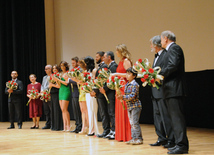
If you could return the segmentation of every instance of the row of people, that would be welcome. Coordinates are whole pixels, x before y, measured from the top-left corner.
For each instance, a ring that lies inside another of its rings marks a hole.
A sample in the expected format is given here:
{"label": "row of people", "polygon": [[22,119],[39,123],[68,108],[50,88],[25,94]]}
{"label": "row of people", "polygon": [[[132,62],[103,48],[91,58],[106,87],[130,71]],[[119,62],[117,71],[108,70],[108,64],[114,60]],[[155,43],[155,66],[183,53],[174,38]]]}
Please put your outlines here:
{"label": "row of people", "polygon": [[[76,123],[76,128],[73,132],[82,134],[86,133],[90,136],[95,134],[99,137],[103,137],[120,141],[126,141],[127,143],[138,144],[142,143],[142,135],[139,126],[139,117],[141,109],[141,104],[138,98],[139,85],[134,80],[136,76],[137,72],[131,68],[132,66],[132,62],[130,58],[130,54],[125,45],[121,44],[116,47],[116,53],[120,60],[118,67],[114,60],[114,53],[110,51],[108,52],[97,52],[95,61],[98,65],[98,69],[94,69],[94,61],[92,57],[87,57],[79,61],[77,58],[72,58],[72,66],[77,67],[78,62],[83,71],[89,71],[93,78],[97,77],[100,69],[105,68],[109,68],[113,74],[117,76],[126,77],[126,87],[121,88],[122,95],[117,95],[115,99],[115,92],[105,87],[99,89],[94,89],[94,92],[84,94],[81,90],[77,88],[77,84],[81,86],[81,82],[74,78],[68,78],[65,73],[67,72],[69,68],[67,62],[61,62],[60,66],[63,75],[61,79],[53,78],[59,83],[55,85],[48,84],[49,87],[59,88],[59,100],[64,124],[63,129],[69,131],[70,127],[70,116],[67,109],[71,92],[68,87],[71,83],[74,91],[72,93],[73,97],[72,102]],[[183,112],[183,100],[185,95],[184,72],[184,56],[181,47],[175,43],[176,39],[175,35],[170,31],[163,31],[160,36],[155,36],[150,40],[152,52],[156,52],[153,67],[158,66],[162,68],[160,74],[164,76],[163,86],[160,86],[160,89],[152,88],[152,98],[154,110],[154,124],[158,138],[157,142],[150,146],[157,146],[164,145],[164,147],[169,149],[169,154],[188,153],[189,146],[186,131],[186,127]],[[97,109],[99,108],[103,129],[103,133],[100,135],[97,127]],[[103,94],[106,93],[110,100],[110,104],[108,104]],[[122,98],[126,109],[124,111],[120,101]],[[49,128],[48,124],[46,123],[47,128]],[[130,94],[134,93],[134,97]],[[37,117],[34,122],[37,122]]]}

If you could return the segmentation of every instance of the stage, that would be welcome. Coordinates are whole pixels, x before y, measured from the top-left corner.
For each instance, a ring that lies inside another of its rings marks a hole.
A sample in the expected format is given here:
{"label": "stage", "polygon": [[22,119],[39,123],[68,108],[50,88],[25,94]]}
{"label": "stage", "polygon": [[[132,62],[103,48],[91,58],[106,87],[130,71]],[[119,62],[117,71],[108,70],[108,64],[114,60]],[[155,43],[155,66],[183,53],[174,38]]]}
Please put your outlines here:
{"label": "stage", "polygon": [[[152,147],[148,144],[156,142],[157,138],[155,132],[154,125],[142,124],[141,125],[144,141],[144,145],[128,145],[123,142],[118,142],[114,140],[109,140],[101,138],[93,137],[88,137],[84,135],[80,135],[73,133],[60,131],[42,130],[41,127],[43,127],[46,122],[42,121],[40,123],[40,129],[30,129],[32,122],[24,122],[22,127],[23,128],[19,130],[16,123],[15,129],[7,129],[11,123],[7,122],[0,122],[0,154],[86,154],[93,155],[100,154],[104,155],[111,154],[135,154],[152,155],[167,154],[167,150],[160,146],[156,147]],[[214,154],[214,129],[191,128],[187,128],[187,135],[189,139],[190,147],[189,154],[199,154],[201,155]],[[102,129],[101,122],[99,122],[100,133],[102,133]],[[71,121],[72,129],[74,129],[74,121]]]}

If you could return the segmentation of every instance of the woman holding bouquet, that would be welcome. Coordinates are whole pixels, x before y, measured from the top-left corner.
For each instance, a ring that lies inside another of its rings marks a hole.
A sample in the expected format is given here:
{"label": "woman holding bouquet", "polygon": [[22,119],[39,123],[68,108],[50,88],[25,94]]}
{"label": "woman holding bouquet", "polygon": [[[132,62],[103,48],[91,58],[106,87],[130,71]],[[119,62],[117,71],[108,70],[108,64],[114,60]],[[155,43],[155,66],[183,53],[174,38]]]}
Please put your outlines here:
{"label": "woman holding bouquet", "polygon": [[[53,79],[53,74],[48,78],[50,78],[49,83],[49,89],[51,89],[50,93],[51,95],[51,99],[52,117],[51,122],[52,120],[51,125],[52,123],[51,128],[51,130],[60,131],[58,130],[63,130],[63,123],[62,116],[62,112],[60,108],[59,101],[59,91],[60,85],[56,82],[54,80],[50,80]],[[58,73],[60,69],[59,68],[57,64],[56,63],[53,67],[53,73],[56,74]]]}
{"label": "woman holding bouquet", "polygon": [[[128,116],[127,107],[126,103],[124,100],[123,103],[125,107],[125,111],[123,108],[123,104],[122,106],[121,101],[116,98],[115,107],[115,140],[120,141],[127,141],[131,140],[131,128]],[[111,75],[118,76],[126,78],[126,70],[132,66],[132,63],[130,58],[130,54],[125,44],[121,44],[117,46],[116,47],[116,55],[120,58],[120,62],[119,63],[116,72],[118,73],[114,73]],[[124,92],[125,84],[124,87],[120,89],[121,94],[124,95]],[[125,79],[126,81],[127,83],[127,80]]]}
{"label": "woman holding bouquet", "polygon": [[60,86],[59,91],[59,99],[60,107],[62,111],[63,122],[64,130],[62,131],[70,131],[70,115],[68,111],[68,107],[71,93],[70,88],[68,84],[68,79],[67,72],[69,69],[68,63],[65,61],[61,61],[59,67],[60,65],[61,71],[61,79],[56,77],[53,77],[54,80],[59,83]]}
{"label": "woman holding bouquet", "polygon": [[[88,112],[89,124],[89,129],[88,136],[93,136],[95,134],[99,134],[97,119],[98,105],[97,101],[95,97],[91,97],[90,94],[91,93],[86,93],[86,100]],[[84,58],[83,63],[87,64],[86,65],[87,73],[88,71],[90,73],[90,77],[92,77],[92,79],[95,79],[95,75],[96,71],[94,59],[92,57],[88,56]]]}
{"label": "woman holding bouquet", "polygon": [[28,84],[27,89],[27,97],[28,97],[30,101],[29,106],[29,117],[33,119],[33,126],[29,129],[38,129],[39,127],[39,122],[40,118],[42,115],[42,105],[43,105],[41,100],[39,98],[39,93],[36,98],[35,100],[30,94],[30,91],[33,90],[35,90],[35,92],[40,92],[41,88],[41,84],[40,83],[36,81],[36,76],[35,74],[31,74],[29,77],[31,84]]}

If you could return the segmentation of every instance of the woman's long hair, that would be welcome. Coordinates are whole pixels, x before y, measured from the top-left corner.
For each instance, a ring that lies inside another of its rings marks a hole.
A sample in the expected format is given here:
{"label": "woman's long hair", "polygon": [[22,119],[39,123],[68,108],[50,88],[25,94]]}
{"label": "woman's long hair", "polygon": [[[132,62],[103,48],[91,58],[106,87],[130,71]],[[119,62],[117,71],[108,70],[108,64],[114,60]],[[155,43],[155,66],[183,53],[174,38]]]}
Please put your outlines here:
{"label": "woman's long hair", "polygon": [[84,63],[85,61],[87,71],[91,71],[92,72],[95,67],[94,57],[93,59],[91,56],[88,56],[84,58]]}
{"label": "woman's long hair", "polygon": [[131,62],[132,65],[131,55],[127,48],[128,47],[124,44],[120,44],[116,46],[116,49],[119,53],[120,51],[121,56],[122,54],[123,59],[127,59],[126,58]]}

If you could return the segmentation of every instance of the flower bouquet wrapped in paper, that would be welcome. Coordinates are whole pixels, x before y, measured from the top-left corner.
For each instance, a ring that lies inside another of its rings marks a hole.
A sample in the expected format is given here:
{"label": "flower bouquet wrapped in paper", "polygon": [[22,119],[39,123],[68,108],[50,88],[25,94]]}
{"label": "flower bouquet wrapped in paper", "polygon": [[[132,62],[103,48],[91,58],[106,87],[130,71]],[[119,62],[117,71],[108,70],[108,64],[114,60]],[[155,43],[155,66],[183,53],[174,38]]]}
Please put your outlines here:
{"label": "flower bouquet wrapped in paper", "polygon": [[93,90],[93,83],[91,82],[87,82],[83,84],[81,88],[83,91],[83,92],[88,93],[92,92]]}
{"label": "flower bouquet wrapped in paper", "polygon": [[[67,73],[68,77],[71,78],[75,78],[79,80],[82,80],[81,71],[79,67],[76,67],[72,69],[68,72]],[[73,92],[73,85],[71,85],[72,89]],[[78,88],[79,90],[79,84],[77,84]]]}
{"label": "flower bouquet wrapped in paper", "polygon": [[[97,76],[96,79],[93,80],[93,82],[94,88],[99,89],[104,86],[105,82],[105,80],[102,80],[100,76],[99,79]],[[104,95],[108,103],[110,103],[106,94],[107,93],[102,94]]]}
{"label": "flower bouquet wrapped in paper", "polygon": [[31,89],[33,90],[28,90],[28,93],[31,97],[28,101],[26,105],[28,106],[32,98],[33,99],[37,99],[40,95],[40,94],[37,89],[33,88]]}
{"label": "flower bouquet wrapped in paper", "polygon": [[[116,90],[116,92],[119,96],[121,93],[120,88],[124,87],[126,83],[126,82],[123,78],[115,76],[111,76],[107,81],[107,86],[109,89]],[[120,100],[124,110],[125,110],[125,107],[122,100]]]}
{"label": "flower bouquet wrapped in paper", "polygon": [[[18,88],[18,84],[14,81],[13,80],[11,81],[6,82],[6,87],[9,89],[16,90]],[[8,97],[10,98],[11,93],[9,93]]]}
{"label": "flower bouquet wrapped in paper", "polygon": [[[53,77],[55,74],[52,74],[51,75],[47,77],[47,80],[49,83],[56,84],[56,81],[53,79]],[[52,87],[49,88],[49,93],[50,93]],[[60,76],[57,77],[60,79]],[[57,74],[57,73],[56,73]],[[57,76],[57,75],[56,75]]]}
{"label": "flower bouquet wrapped in paper", "polygon": [[106,68],[102,68],[101,70],[99,70],[98,74],[99,72],[98,78],[99,78],[106,82],[110,76],[111,71]]}
{"label": "flower bouquet wrapped in paper", "polygon": [[41,94],[40,100],[45,100],[45,102],[50,101],[51,97],[49,92],[50,91],[46,90],[42,92],[41,92],[40,96]]}
{"label": "flower bouquet wrapped in paper", "polygon": [[161,75],[159,75],[159,74],[161,70],[162,69],[158,66],[154,68],[152,68],[148,60],[149,59],[143,59],[145,60],[140,59],[134,64],[133,68],[138,71],[138,77],[140,77],[143,84],[142,84],[144,88],[147,84],[150,86],[157,87],[155,88],[159,89],[159,87],[156,83],[157,81],[160,85],[161,84],[160,80],[163,80],[164,77]]}

